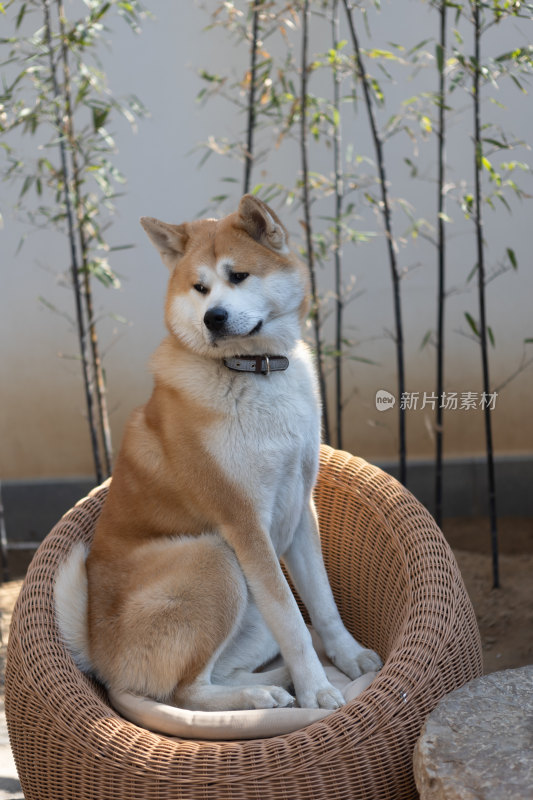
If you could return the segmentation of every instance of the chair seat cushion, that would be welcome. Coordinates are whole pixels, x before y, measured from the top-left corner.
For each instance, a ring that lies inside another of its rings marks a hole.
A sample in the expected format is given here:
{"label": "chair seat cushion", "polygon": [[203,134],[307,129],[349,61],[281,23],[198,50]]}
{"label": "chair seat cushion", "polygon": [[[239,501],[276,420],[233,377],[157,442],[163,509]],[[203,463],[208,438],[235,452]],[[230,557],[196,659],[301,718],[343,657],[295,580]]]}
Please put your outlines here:
{"label": "chair seat cushion", "polygon": [[[252,739],[269,737],[290,733],[318,721],[331,714],[333,710],[299,707],[224,711],[219,712],[190,710],[161,703],[146,697],[140,697],[130,693],[109,691],[109,698],[114,708],[126,719],[154,732],[180,738],[221,740]],[[315,631],[311,630],[316,651],[325,668],[328,679],[343,695],[346,702],[350,702],[371,684],[376,674],[371,672],[352,680],[332,664],[326,656],[321,642]],[[282,659],[278,658],[263,669],[271,669],[283,665]]]}

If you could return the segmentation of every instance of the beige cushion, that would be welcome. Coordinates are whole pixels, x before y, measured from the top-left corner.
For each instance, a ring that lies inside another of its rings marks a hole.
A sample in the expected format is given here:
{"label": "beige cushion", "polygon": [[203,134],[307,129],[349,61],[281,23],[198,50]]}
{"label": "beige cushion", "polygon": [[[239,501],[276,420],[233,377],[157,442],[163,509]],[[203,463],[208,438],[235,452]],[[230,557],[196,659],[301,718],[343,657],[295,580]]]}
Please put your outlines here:
{"label": "beige cushion", "polygon": [[[209,739],[220,740],[264,738],[292,732],[320,720],[334,712],[327,709],[281,708],[216,712],[188,710],[157,702],[149,698],[137,696],[127,692],[110,692],[109,697],[112,705],[123,717],[149,730],[170,736],[191,739]],[[312,631],[314,644],[329,680],[343,695],[346,702],[350,702],[370,685],[377,673],[370,672],[353,681],[328,661],[316,632]],[[281,658],[264,667],[270,669],[283,664]]]}

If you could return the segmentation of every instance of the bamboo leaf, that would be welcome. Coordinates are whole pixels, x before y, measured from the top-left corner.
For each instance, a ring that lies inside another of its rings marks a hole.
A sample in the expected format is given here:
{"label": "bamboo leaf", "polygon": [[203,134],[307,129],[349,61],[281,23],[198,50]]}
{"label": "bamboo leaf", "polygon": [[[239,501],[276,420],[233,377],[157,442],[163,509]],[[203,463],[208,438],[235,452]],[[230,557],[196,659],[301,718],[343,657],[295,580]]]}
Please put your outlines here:
{"label": "bamboo leaf", "polygon": [[512,145],[490,138],[483,138],[482,141],[492,145],[500,149],[511,149]]}
{"label": "bamboo leaf", "polygon": [[495,346],[495,340],[493,332],[491,327],[489,326],[488,325],[487,330],[488,336],[492,347],[494,348]]}
{"label": "bamboo leaf", "polygon": [[428,330],[424,336],[421,343],[420,348],[420,350],[423,350],[427,345],[430,341],[432,336],[433,331],[432,330]]}
{"label": "bamboo leaf", "polygon": [[25,180],[24,181],[20,195],[21,198],[25,195],[31,186],[34,180],[33,176],[26,176]]}
{"label": "bamboo leaf", "polygon": [[379,363],[373,360],[366,358],[358,356],[354,356],[352,355],[353,356],[348,356],[349,360],[354,361],[365,364],[374,366],[378,366],[380,364]]}
{"label": "bamboo leaf", "polygon": [[513,249],[509,248],[507,248],[507,254],[514,270],[518,270],[518,265],[515,253]]}
{"label": "bamboo leaf", "polygon": [[[95,22],[102,18],[107,12],[111,6],[111,2],[105,2],[103,6],[91,15],[91,21]],[[133,11],[133,7],[131,10]]]}
{"label": "bamboo leaf", "polygon": [[404,158],[404,163],[406,163],[408,167],[409,166],[411,170],[410,177],[416,177],[418,173],[418,169],[416,165],[412,162],[412,160],[408,158]]}
{"label": "bamboo leaf", "polygon": [[110,108],[108,107],[99,107],[93,106],[92,110],[93,128],[95,132],[101,129],[104,125],[107,118],[109,114]]}
{"label": "bamboo leaf", "polygon": [[527,90],[523,87],[514,74],[510,74],[510,76],[513,81],[518,88],[523,94],[527,94]]}
{"label": "bamboo leaf", "polygon": [[384,95],[379,83],[376,79],[372,77],[369,82],[372,87],[377,103],[381,106],[384,102]]}
{"label": "bamboo leaf", "polygon": [[478,268],[478,267],[477,263],[473,268],[469,274],[467,278],[467,283],[469,283],[477,272]]}
{"label": "bamboo leaf", "polygon": [[22,23],[23,20],[26,12],[27,4],[23,3],[16,18],[15,27],[18,31],[18,29]]}
{"label": "bamboo leaf", "polygon": [[476,323],[472,316],[467,312],[466,311],[464,315],[471,329],[476,336],[476,337],[480,338],[480,334]]}
{"label": "bamboo leaf", "polygon": [[429,42],[431,41],[430,39],[426,39],[420,42],[408,51],[407,55],[409,56],[413,54],[419,50],[423,47]]}

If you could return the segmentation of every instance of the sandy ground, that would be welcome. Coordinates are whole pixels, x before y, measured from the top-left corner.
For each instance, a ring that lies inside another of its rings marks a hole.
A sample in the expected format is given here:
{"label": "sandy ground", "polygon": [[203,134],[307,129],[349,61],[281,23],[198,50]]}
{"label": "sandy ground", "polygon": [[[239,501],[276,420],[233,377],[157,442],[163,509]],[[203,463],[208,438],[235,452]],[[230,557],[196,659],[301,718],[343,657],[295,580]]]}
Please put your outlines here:
{"label": "sandy ground", "polygon": [[500,556],[499,561],[500,589],[492,589],[493,582],[489,524],[486,519],[454,519],[444,522],[444,532],[453,549],[476,614],[482,639],[484,667],[485,673],[522,666],[533,663],[533,518],[508,518],[500,519],[498,533]]}
{"label": "sandy ground", "polygon": [[[475,610],[482,638],[484,669],[486,673],[533,663],[533,518],[503,518],[499,524],[500,556],[500,589],[492,589],[492,563],[488,522],[484,519],[456,519],[444,521],[444,532],[453,549]],[[0,700],[3,693],[5,655],[12,610],[22,584],[22,580],[14,580],[0,585]]]}

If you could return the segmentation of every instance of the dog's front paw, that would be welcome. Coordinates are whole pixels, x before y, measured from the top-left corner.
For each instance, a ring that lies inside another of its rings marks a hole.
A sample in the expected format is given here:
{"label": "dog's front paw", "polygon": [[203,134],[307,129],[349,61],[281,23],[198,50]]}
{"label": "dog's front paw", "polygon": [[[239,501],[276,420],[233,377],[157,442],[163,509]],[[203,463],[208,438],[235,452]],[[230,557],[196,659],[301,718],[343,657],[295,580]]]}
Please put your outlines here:
{"label": "dog's front paw", "polygon": [[294,705],[295,701],[294,697],[281,687],[268,685],[257,685],[259,686],[248,687],[243,691],[244,697],[244,701],[243,708],[254,709],[262,709],[284,707],[290,707]]}
{"label": "dog's front paw", "polygon": [[304,689],[303,691],[297,692],[297,696],[299,704],[302,708],[320,708],[332,710],[336,710],[346,703],[343,696],[335,687],[328,683],[324,686],[315,690],[309,689]]}
{"label": "dog's front paw", "polygon": [[327,655],[337,668],[343,672],[352,680],[354,680],[366,672],[377,671],[383,666],[382,662],[378,654],[372,650],[364,648],[354,639],[348,634],[344,637],[340,637],[327,647]]}
{"label": "dog's front paw", "polygon": [[379,655],[374,651],[370,649],[363,649],[357,657],[356,662],[361,674],[373,671],[378,671],[383,667],[383,663]]}

